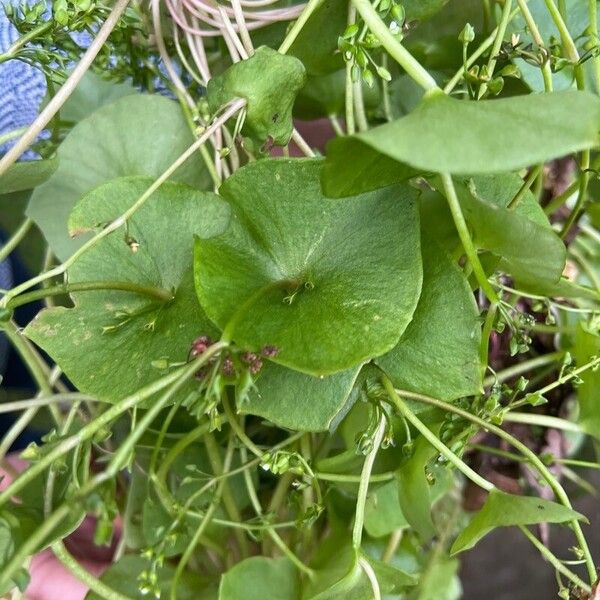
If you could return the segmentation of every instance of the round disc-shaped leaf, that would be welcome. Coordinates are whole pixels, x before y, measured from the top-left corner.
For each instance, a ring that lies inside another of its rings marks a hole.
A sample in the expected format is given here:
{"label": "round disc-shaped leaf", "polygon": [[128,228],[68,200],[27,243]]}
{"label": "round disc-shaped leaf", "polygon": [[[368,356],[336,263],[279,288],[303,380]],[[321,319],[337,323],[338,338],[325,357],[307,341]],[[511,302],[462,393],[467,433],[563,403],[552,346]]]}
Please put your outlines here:
{"label": "round disc-shaped leaf", "polygon": [[[178,104],[164,97],[136,94],[123,97],[101,108],[75,126],[62,143],[57,152],[59,166],[51,178],[35,190],[26,213],[37,223],[53,251],[59,259],[66,260],[81,244],[81,240],[73,240],[68,235],[67,220],[72,208],[84,195],[104,182],[123,176],[146,176],[155,178],[162,174],[194,140]],[[171,178],[205,190],[210,181],[201,159],[197,155],[189,159]]]}
{"label": "round disc-shaped leaf", "polygon": [[197,242],[195,258],[196,286],[201,303],[210,318],[238,345],[258,350],[267,344],[280,349],[275,361],[297,370],[316,375],[326,375],[347,369],[382,354],[393,347],[412,318],[421,289],[422,275],[418,213],[413,188],[396,186],[337,202],[322,197],[319,181],[321,161],[301,159],[273,159],[255,162],[239,170],[222,185],[220,193],[231,205],[233,213],[229,229],[221,236]]}
{"label": "round disc-shaped leaf", "polygon": [[[137,293],[105,289],[73,293],[74,308],[57,307],[44,310],[26,327],[25,333],[54,359],[79,390],[109,401],[116,401],[148,384],[165,373],[156,364],[185,361],[192,343],[196,336],[217,333],[198,304],[193,285],[192,259],[194,235],[214,235],[224,230],[229,218],[229,207],[213,193],[197,191],[185,185],[167,182],[130,219],[127,234],[129,245],[122,231],[107,236],[78,259],[68,273],[70,284],[85,282],[124,282],[173,292],[174,299],[168,303]],[[72,214],[70,225],[72,232],[87,230],[118,217],[142,194],[152,181],[146,178],[121,178],[101,186],[83,198]]]}

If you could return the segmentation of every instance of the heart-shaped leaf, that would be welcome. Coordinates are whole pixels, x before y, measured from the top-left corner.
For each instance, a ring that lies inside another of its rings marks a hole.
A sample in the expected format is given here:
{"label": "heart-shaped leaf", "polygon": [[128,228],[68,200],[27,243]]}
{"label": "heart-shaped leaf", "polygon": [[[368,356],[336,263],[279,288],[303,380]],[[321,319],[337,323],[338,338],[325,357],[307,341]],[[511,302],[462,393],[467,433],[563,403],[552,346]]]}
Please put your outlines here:
{"label": "heart-shaped leaf", "polygon": [[319,182],[320,160],[272,159],[253,163],[239,170],[222,185],[219,193],[232,205],[233,215],[230,227],[223,235],[209,240],[199,240],[196,245],[196,285],[201,304],[211,319],[241,346],[257,350],[267,345],[275,345],[280,351],[274,360],[286,366],[314,375],[326,375],[347,369],[382,354],[393,347],[410,321],[420,292],[422,279],[418,219],[414,190],[406,187],[392,187],[341,202],[326,201],[321,194]]}
{"label": "heart-shaped leaf", "polygon": [[493,489],[489,494],[484,506],[474,517],[469,524],[460,534],[452,546],[451,553],[455,554],[470,549],[482,538],[495,528],[518,525],[528,525],[542,523],[562,523],[576,519],[586,521],[584,516],[560,504],[540,498],[507,494],[497,489]]}
{"label": "heart-shaped leaf", "polygon": [[260,556],[255,556],[244,560],[233,567],[222,576],[219,591],[219,600],[263,600],[267,598],[274,600],[297,600],[299,596],[299,582],[298,573],[293,564],[286,558],[273,559]]}
{"label": "heart-shaped leaf", "polygon": [[242,413],[258,415],[267,419],[278,426],[298,431],[325,431],[331,428],[333,422],[337,422],[341,411],[344,413],[351,408],[352,403],[350,397],[354,384],[361,367],[356,367],[322,378],[309,375],[270,362],[265,365],[256,382],[255,387],[251,392],[247,401],[238,407]]}
{"label": "heart-shaped leaf", "polygon": [[328,146],[328,160],[331,173],[346,160],[345,146],[358,141],[391,158],[425,172],[444,172],[456,174],[480,174],[514,170],[598,145],[600,124],[600,99],[588,92],[565,91],[546,94],[536,94],[484,101],[465,101],[452,98],[438,92],[429,93],[410,114],[395,121],[353,136],[335,139]]}
{"label": "heart-shaped leaf", "polygon": [[422,246],[423,264],[423,286],[421,296],[412,320],[395,348],[385,355],[376,359],[376,363],[387,373],[395,386],[449,400],[480,393],[482,384],[479,357],[479,347],[481,335],[481,324],[476,304],[468,282],[460,270],[433,239],[424,233]]}
{"label": "heart-shaped leaf", "polygon": [[[59,166],[51,178],[35,190],[31,198],[27,213],[39,226],[53,251],[60,260],[65,260],[82,244],[81,240],[73,240],[68,236],[67,219],[73,207],[84,195],[102,183],[121,176],[138,176],[159,177],[194,140],[178,104],[164,97],[135,94],[123,97],[101,108],[73,128],[57,150]],[[205,190],[210,181],[202,160],[196,155],[188,160],[173,176],[173,180],[186,183]]]}
{"label": "heart-shaped leaf", "polygon": [[[130,245],[118,231],[106,237],[78,259],[68,273],[69,283],[119,281],[172,291],[175,299],[166,303],[135,293],[105,290],[73,293],[74,308],[57,307],[41,311],[24,332],[55,360],[80,391],[114,402],[164,374],[152,361],[171,362],[186,361],[192,341],[200,334],[215,335],[216,331],[198,305],[193,286],[192,259],[194,235],[214,235],[223,231],[229,220],[229,207],[214,194],[195,190],[182,184],[166,183],[155,194],[130,220],[128,230]],[[152,181],[146,178],[121,178],[101,186],[83,198],[74,210],[70,222],[71,231],[85,231],[110,221],[124,212],[147,188]]]}

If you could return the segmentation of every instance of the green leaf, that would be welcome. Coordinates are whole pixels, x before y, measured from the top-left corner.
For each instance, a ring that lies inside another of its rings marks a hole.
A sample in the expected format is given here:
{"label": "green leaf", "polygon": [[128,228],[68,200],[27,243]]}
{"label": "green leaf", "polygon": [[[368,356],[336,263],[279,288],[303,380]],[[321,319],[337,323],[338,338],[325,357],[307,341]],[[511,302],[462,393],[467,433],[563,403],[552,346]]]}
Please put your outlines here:
{"label": "green leaf", "polygon": [[40,185],[53,175],[58,166],[58,160],[56,156],[50,159],[18,162],[12,165],[5,174],[0,177],[0,195],[32,189]]}
{"label": "green leaf", "polygon": [[423,171],[444,172],[456,174],[480,174],[514,170],[598,145],[598,131],[600,127],[600,98],[589,93],[574,91],[566,91],[547,94],[538,94],[475,102],[459,100],[435,92],[427,95],[412,113],[395,121],[356,135],[337,140],[328,147],[328,161],[339,163],[338,156],[344,145],[358,141],[395,160]]}
{"label": "green leaf", "polygon": [[60,110],[60,115],[61,121],[64,121],[76,123],[88,117],[99,108],[103,106],[111,103],[123,97],[138,93],[136,89],[129,83],[117,83],[113,81],[106,81],[99,75],[91,71],[88,71]]}
{"label": "green leaf", "polygon": [[281,349],[274,362],[309,374],[325,375],[351,368],[391,349],[411,320],[421,288],[421,261],[419,253],[419,234],[414,189],[395,187],[339,202],[326,201],[321,194],[319,183],[320,160],[283,159],[257,161],[239,170],[222,185],[219,193],[231,203],[234,217],[225,235],[196,243],[196,285],[200,301],[210,318],[222,329],[227,327],[238,345],[257,350],[266,345],[273,345]]}
{"label": "green leaf", "polygon": [[290,47],[289,54],[299,59],[304,65],[309,75],[324,75],[344,68],[343,56],[338,52],[337,38],[342,35],[347,26],[348,4],[345,0],[322,0],[319,7],[314,11]]}
{"label": "green leaf", "polygon": [[[136,94],[124,97],[103,107],[76,125],[61,144],[57,152],[59,163],[58,169],[48,181],[36,189],[31,198],[27,213],[38,224],[51,248],[60,260],[65,260],[80,246],[81,241],[70,239],[67,229],[67,219],[75,203],[87,193],[101,184],[121,176],[145,176],[156,178],[186,150],[194,140],[178,104],[163,97]],[[211,183],[200,156],[194,155],[171,178],[202,189]]]}
{"label": "green leaf", "polygon": [[477,513],[466,528],[462,531],[452,546],[451,553],[455,554],[470,549],[481,539],[495,528],[518,525],[529,525],[541,523],[562,523],[576,519],[586,521],[584,516],[560,504],[536,497],[518,496],[505,493],[497,489],[493,489],[489,494],[484,506]]}
{"label": "green leaf", "polygon": [[322,184],[324,195],[331,198],[341,198],[375,190],[407,180],[419,174],[419,170],[397,161],[382,154],[358,139],[350,137],[343,137],[333,139],[327,146],[328,151],[322,174]]}
{"label": "green leaf", "polygon": [[408,19],[417,19],[422,20],[430,18],[441,10],[447,4],[449,0],[403,0],[402,4],[406,11],[406,15]]}
{"label": "green leaf", "polygon": [[240,412],[264,417],[280,427],[298,431],[328,431],[338,419],[340,411],[346,412],[351,406],[349,400],[360,366],[323,378],[315,377],[269,362],[264,367],[255,383],[256,388],[250,392],[248,400],[238,407]]}
{"label": "green leaf", "polygon": [[[148,570],[150,565],[146,559],[132,555],[126,555],[113,564],[100,578],[101,581],[114,590],[128,596],[133,600],[146,600],[151,595],[140,592],[139,575]],[[177,590],[177,600],[196,600],[200,597],[207,600],[216,599],[216,594],[207,580],[193,573],[184,572],[178,581]],[[158,586],[163,598],[169,598],[175,570],[173,566],[166,564],[158,569],[157,574]],[[104,597],[91,591],[86,595],[85,600],[103,600]]]}
{"label": "green leaf", "polygon": [[296,96],[304,84],[306,76],[305,70],[301,62],[292,56],[284,55],[263,45],[250,58],[234,64],[223,73],[209,80],[207,88],[207,96],[210,109],[215,112],[227,103],[237,98],[247,99],[246,115],[242,132],[260,146],[271,140],[274,145],[285,146],[289,141],[293,132],[292,111]]}
{"label": "green leaf", "polygon": [[[600,368],[586,370],[580,376],[583,382],[578,385],[576,389],[579,411],[579,421],[582,427],[588,434],[600,439],[600,399],[598,395],[600,388]],[[577,327],[574,352],[575,359],[578,367],[583,365],[600,356],[600,337],[596,331],[580,322]]]}
{"label": "green leaf", "polygon": [[[398,496],[401,509],[411,527],[415,529],[424,539],[430,539],[436,532],[431,515],[432,498],[431,493],[431,485],[426,474],[426,468],[433,457],[437,455],[437,450],[423,437],[419,436],[414,443],[413,453],[407,462],[400,467],[396,474],[398,485]],[[440,423],[429,427],[437,434],[440,428]]]}
{"label": "green leaf", "polygon": [[292,563],[286,558],[275,559],[257,556],[244,560],[233,567],[222,576],[219,591],[219,600],[263,600],[267,598],[271,600],[297,600],[299,596],[299,582],[298,573]]}
{"label": "green leaf", "polygon": [[[165,373],[151,365],[153,361],[181,362],[186,360],[193,340],[200,335],[213,335],[217,333],[198,305],[193,286],[192,255],[194,235],[214,235],[224,230],[229,218],[229,208],[215,194],[197,191],[185,185],[167,182],[129,221],[128,235],[140,245],[135,253],[118,232],[107,236],[75,262],[68,274],[70,283],[97,281],[122,281],[174,291],[175,299],[168,303],[130,292],[104,290],[73,293],[74,308],[57,307],[42,311],[26,328],[25,333],[54,359],[79,390],[110,401],[116,401],[161,377]],[[81,232],[110,221],[124,212],[147,188],[151,180],[144,178],[121,178],[101,186],[86,196],[75,208],[70,220],[70,231]]]}
{"label": "green leaf", "polygon": [[469,285],[461,271],[449,258],[441,247],[425,233],[422,238],[423,274],[423,286],[421,296],[412,320],[395,348],[375,361],[388,375],[396,387],[426,394],[446,400],[451,400],[480,393],[482,389],[479,349],[481,334],[481,324],[477,307]]}
{"label": "green leaf", "polygon": [[[410,526],[401,508],[399,494],[399,486],[397,480],[393,480],[369,493],[365,508],[365,529],[371,537],[383,537],[389,535],[397,529],[405,529]],[[453,485],[453,477],[450,471],[444,467],[433,465],[431,471],[435,478],[434,483],[429,486],[429,500],[431,505],[438,501],[448,490]]]}
{"label": "green leaf", "polygon": [[502,269],[512,274],[519,283],[526,283],[538,284],[543,281],[554,285],[560,281],[566,259],[566,249],[562,241],[547,224],[547,220],[543,225],[533,220],[522,212],[500,207],[486,201],[485,190],[479,192],[476,180],[473,186],[469,183],[459,183],[456,188],[467,222],[473,227],[475,244],[502,258],[500,265]]}

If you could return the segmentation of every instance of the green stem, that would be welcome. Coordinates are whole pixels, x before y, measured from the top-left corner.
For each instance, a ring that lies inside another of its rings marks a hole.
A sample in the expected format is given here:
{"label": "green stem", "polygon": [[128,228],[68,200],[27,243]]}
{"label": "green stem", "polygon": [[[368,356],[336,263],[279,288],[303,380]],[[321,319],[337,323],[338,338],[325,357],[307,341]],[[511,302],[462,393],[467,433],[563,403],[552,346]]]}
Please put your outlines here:
{"label": "green stem", "polygon": [[[219,482],[209,506],[205,512],[204,517],[193,535],[176,568],[171,585],[170,592],[170,596],[171,600],[177,600],[177,586],[180,578],[196,547],[209,524],[214,513],[220,504],[221,498],[227,479],[223,478]],[[231,437],[227,449],[223,466],[223,472],[227,472],[230,468],[234,450],[233,437]],[[214,473],[220,475],[223,473]]]}
{"label": "green stem", "polygon": [[587,593],[591,593],[591,587],[582,580],[574,573],[570,569],[566,568],[560,560],[536,537],[531,533],[529,529],[521,525],[518,526],[522,532],[544,557],[547,561],[553,565],[555,569],[569,579],[582,590]]}
{"label": "green stem", "polygon": [[579,186],[579,181],[575,181],[562,193],[554,198],[544,207],[544,211],[546,215],[551,215],[557,210],[578,190]]}
{"label": "green stem", "polygon": [[488,280],[477,254],[472,240],[459,202],[451,175],[444,173],[441,176],[446,197],[458,233],[466,255],[472,267],[476,278],[489,301],[493,304],[498,304],[499,299],[494,289]]}
{"label": "green stem", "polygon": [[560,237],[564,240],[572,227],[578,220],[582,213],[585,203],[590,177],[590,150],[584,150],[581,155],[581,172],[579,180],[578,195],[576,202],[560,233]]}
{"label": "green stem", "polygon": [[545,54],[546,58],[541,68],[544,82],[544,87],[546,92],[551,92],[553,89],[552,73],[550,63],[548,59],[549,53],[545,47],[545,44],[534,18],[527,4],[527,0],[517,0],[519,7],[519,9],[523,16],[534,41]]}
{"label": "green stem", "polygon": [[371,31],[379,40],[388,53],[398,62],[410,77],[426,91],[435,90],[441,91],[435,80],[428,72],[402,45],[392,34],[388,27],[378,14],[371,4],[370,0],[351,0],[353,4]]}
{"label": "green stem", "polygon": [[[449,403],[425,395],[403,390],[398,392],[403,396],[438,408],[456,414],[503,439],[516,449],[529,460],[552,489],[557,499],[567,508],[572,509],[570,500],[564,489],[537,455],[529,448],[519,440],[501,428]],[[570,522],[585,559],[587,568],[591,583],[595,581],[596,577],[595,565],[578,519]]]}
{"label": "green stem", "polygon": [[[597,5],[597,0],[588,0],[588,13],[589,29],[592,39],[596,45],[596,50],[598,50],[599,41]],[[600,93],[600,55],[596,54],[592,57],[594,69],[594,74],[596,82],[597,93]]]}
{"label": "green stem", "polygon": [[384,380],[384,385],[391,401],[403,417],[413,425],[434,448],[470,480],[483,489],[489,492],[495,488],[494,484],[486,480],[477,473],[463,461],[453,452],[421,421],[418,418],[402,400],[400,396],[393,386],[390,380],[386,377]]}
{"label": "green stem", "polygon": [[489,345],[498,307],[498,303],[490,303],[483,326],[479,354],[482,376],[485,375],[485,371],[487,370],[489,355]]}
{"label": "green stem", "polygon": [[530,171],[520,189],[507,206],[508,210],[514,210],[524,198],[526,194],[530,189],[533,183],[540,173],[541,173],[543,166],[539,165]]}
{"label": "green stem", "polygon": [[505,421],[532,425],[579,433],[583,433],[582,428],[576,423],[557,417],[546,415],[530,413],[509,412],[504,415],[503,420]]}
{"label": "green stem", "polygon": [[560,34],[562,44],[567,54],[569,60],[574,64],[578,63],[580,58],[577,49],[562,15],[552,0],[544,0],[552,19]]}
{"label": "green stem", "polygon": [[61,540],[53,543],[51,547],[54,554],[67,570],[71,572],[74,576],[93,592],[105,600],[134,600],[129,596],[124,595],[111,588],[88,572],[67,550]]}
{"label": "green stem", "polygon": [[195,374],[201,366],[228,345],[221,343],[217,343],[212,346],[197,359],[187,365],[148,385],[114,405],[100,415],[93,421],[84,426],[76,433],[60,442],[49,452],[36,462],[31,464],[25,471],[6,488],[0,492],[0,507],[17,494],[27,485],[53,464],[56,460],[84,442],[90,439],[99,431],[104,428],[121,415],[167,387],[181,380],[186,380]]}
{"label": "green stem", "polygon": [[0,249],[0,263],[6,259],[20,243],[25,237],[33,225],[33,221],[29,218],[26,218],[23,222],[7,242]]}
{"label": "green stem", "polygon": [[564,357],[565,353],[564,351],[555,351],[557,352],[550,353],[540,356],[531,359],[514,365],[503,370],[489,377],[484,380],[484,386],[488,386],[491,385],[497,381],[501,383],[508,380],[537,368],[546,366],[558,362]]}
{"label": "green stem", "polygon": [[304,9],[284,39],[278,50],[281,54],[286,54],[300,33],[315,10],[320,7],[324,0],[309,0]]}
{"label": "green stem", "polygon": [[[510,20],[512,5],[512,0],[505,0],[500,22],[498,26],[490,54],[487,67],[488,75],[491,79],[493,75],[497,62],[497,58],[502,45],[508,24]],[[485,83],[480,86],[478,98],[482,98],[489,86]]]}
{"label": "green stem", "polygon": [[54,23],[53,19],[50,19],[29,32],[20,37],[10,46],[6,52],[0,54],[0,64],[9,60],[13,59],[19,50],[28,43],[46,32],[53,27]]}
{"label": "green stem", "polygon": [[124,291],[146,296],[153,299],[163,302],[170,302],[175,298],[172,292],[156,287],[142,285],[131,282],[105,281],[95,281],[91,282],[66,283],[28,292],[12,298],[5,306],[10,309],[33,302],[49,296],[57,296],[79,292],[105,290]]}
{"label": "green stem", "polygon": [[[209,433],[204,436],[204,441],[210,463],[214,473],[224,473],[219,448],[212,433]],[[242,518],[238,509],[227,479],[225,479],[221,494],[224,507],[230,519],[235,522],[241,522]],[[235,529],[234,533],[242,558],[249,556],[250,552],[248,541],[244,533],[241,529]]]}
{"label": "green stem", "polygon": [[[5,144],[7,142],[17,138],[21,136],[27,129],[27,127],[21,127],[12,130],[0,135],[0,146]],[[1,64],[1,59],[0,62]]]}
{"label": "green stem", "polygon": [[229,399],[226,395],[223,395],[222,404],[229,424],[236,436],[256,457],[262,460],[265,454],[248,436],[240,424],[234,412]]}
{"label": "green stem", "polygon": [[[317,479],[324,481],[347,483],[360,483],[362,479],[362,476],[349,474],[342,474],[319,472],[315,472],[314,474]],[[395,478],[395,472],[384,472],[386,473],[372,474],[369,480],[374,483],[379,482],[384,482],[389,481]]]}
{"label": "green stem", "polygon": [[[314,571],[302,562],[288,547],[276,531],[271,527],[267,526],[266,531],[269,536],[275,544],[294,565],[302,572],[306,573],[310,578],[314,577]],[[246,469],[244,472],[244,478],[249,498],[256,514],[260,517],[263,515],[262,507],[256,493],[250,472]],[[247,452],[245,447],[240,448],[240,454],[243,462],[247,460]]]}
{"label": "green stem", "polygon": [[358,551],[361,545],[365,514],[365,509],[371,473],[375,459],[379,450],[385,433],[386,421],[386,417],[382,413],[379,424],[374,434],[373,441],[373,447],[367,455],[364,462],[361,474],[357,497],[355,516],[352,535],[353,548]]}

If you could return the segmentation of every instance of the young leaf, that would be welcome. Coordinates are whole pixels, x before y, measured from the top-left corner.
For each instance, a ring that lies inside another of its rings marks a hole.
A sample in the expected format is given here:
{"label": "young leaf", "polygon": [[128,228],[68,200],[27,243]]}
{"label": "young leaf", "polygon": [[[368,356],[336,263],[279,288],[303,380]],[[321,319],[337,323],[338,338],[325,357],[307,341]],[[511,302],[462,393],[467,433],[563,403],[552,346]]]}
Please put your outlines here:
{"label": "young leaf", "polygon": [[[579,410],[579,421],[581,425],[588,434],[594,436],[600,440],[600,400],[598,394],[600,387],[600,369],[589,369],[580,375],[583,382],[576,387]],[[600,335],[580,322],[577,328],[574,353],[575,359],[578,367],[582,366],[600,355]]]}
{"label": "young leaf", "polygon": [[299,600],[299,582],[298,573],[293,564],[286,558],[273,559],[260,556],[255,556],[244,560],[233,567],[222,576],[219,591],[218,600],[263,600],[267,598],[274,600]]}
{"label": "young leaf", "polygon": [[[154,591],[147,588],[143,584],[143,573],[149,571],[149,563],[146,559],[133,555],[125,555],[115,563],[101,576],[100,580],[114,590],[134,600],[146,600],[149,596],[154,598]],[[184,572],[179,579],[177,587],[177,600],[196,600],[200,597],[207,600],[217,600],[216,591],[210,581],[191,572]],[[168,598],[170,593],[175,570],[173,566],[167,564],[157,569],[157,589],[159,593],[159,597]],[[86,595],[85,600],[103,600],[104,596],[99,595],[91,591]]]}
{"label": "young leaf", "polygon": [[234,215],[229,229],[224,235],[208,240],[199,240],[196,245],[196,286],[201,304],[215,323],[230,334],[238,345],[258,350],[266,345],[273,345],[281,349],[274,361],[307,374],[327,375],[350,368],[391,349],[411,320],[420,291],[422,278],[419,248],[419,230],[414,189],[395,187],[339,202],[324,200],[319,187],[320,160],[260,160],[240,169],[221,186],[220,194],[230,202]]}
{"label": "young leaf", "polygon": [[426,95],[416,109],[407,116],[357,135],[333,140],[328,147],[328,162],[334,170],[345,160],[344,146],[358,141],[391,158],[422,171],[443,172],[455,174],[480,174],[514,170],[598,145],[600,122],[600,99],[592,94],[576,91],[565,91],[546,94],[537,94],[476,102],[459,100],[437,93]]}
{"label": "young leaf", "polygon": [[0,177],[0,195],[32,189],[40,185],[53,175],[58,166],[58,160],[56,156],[50,159],[18,162],[11,166],[5,174]]}
{"label": "young leaf", "polygon": [[[431,486],[425,471],[427,465],[437,453],[436,449],[424,438],[421,436],[415,441],[412,455],[406,463],[401,466],[397,473],[398,496],[401,509],[411,527],[415,529],[424,539],[428,539],[435,534],[435,529],[431,515],[432,500],[431,495]],[[438,424],[429,428],[437,434],[441,426]]]}
{"label": "young leaf", "polygon": [[428,394],[441,399],[451,400],[480,393],[482,384],[479,360],[479,348],[481,333],[481,325],[477,308],[473,295],[466,279],[460,270],[433,239],[424,233],[422,239],[423,273],[423,288],[413,319],[397,344],[390,352],[375,361],[388,375],[396,387]]}
{"label": "young leaf", "polygon": [[500,527],[519,525],[529,525],[541,523],[563,523],[575,519],[586,521],[584,516],[560,504],[540,498],[507,494],[497,489],[493,489],[489,494],[484,506],[474,517],[469,524],[460,534],[452,546],[451,553],[455,554],[470,549],[481,539],[495,528]]}
{"label": "young leaf", "polygon": [[247,100],[246,116],[242,131],[261,147],[269,140],[276,145],[283,146],[289,142],[293,130],[292,109],[298,92],[304,84],[306,76],[304,66],[295,57],[284,55],[265,46],[258,48],[250,58],[234,64],[220,75],[209,80],[207,88],[207,97],[210,109],[215,112],[225,104],[236,98],[243,98]]}
{"label": "young leaf", "polygon": [[322,378],[316,377],[295,371],[268,361],[264,367],[255,383],[255,388],[249,395],[248,401],[238,407],[242,413],[251,414],[263,417],[280,427],[298,431],[328,431],[341,410],[349,409],[349,398],[361,367],[356,367]]}
{"label": "young leaf", "polygon": [[[65,260],[80,246],[81,241],[69,238],[66,221],[74,205],[87,193],[101,184],[120,176],[145,176],[157,178],[194,140],[178,104],[163,97],[137,94],[124,97],[103,107],[76,125],[61,144],[57,152],[59,166],[51,178],[35,190],[31,198],[27,213],[39,226],[54,253],[61,260]],[[202,189],[208,188],[210,180],[200,157],[195,154],[171,178]]]}
{"label": "young leaf", "polygon": [[[222,232],[229,220],[229,207],[213,193],[199,192],[183,184],[167,183],[130,220],[127,235],[140,246],[134,252],[119,231],[107,236],[80,258],[69,271],[69,283],[113,281],[128,282],[174,292],[174,299],[169,303],[134,293],[110,290],[87,291],[72,294],[75,308],[56,307],[42,311],[25,329],[26,335],[52,356],[79,390],[110,401],[115,401],[160,377],[165,373],[152,365],[153,361],[179,362],[186,360],[193,340],[200,335],[215,335],[216,331],[198,305],[193,289],[192,252],[194,235],[212,235]],[[83,198],[74,210],[70,222],[71,232],[81,232],[110,221],[124,212],[147,188],[151,180],[144,178],[121,178],[101,186]]]}

